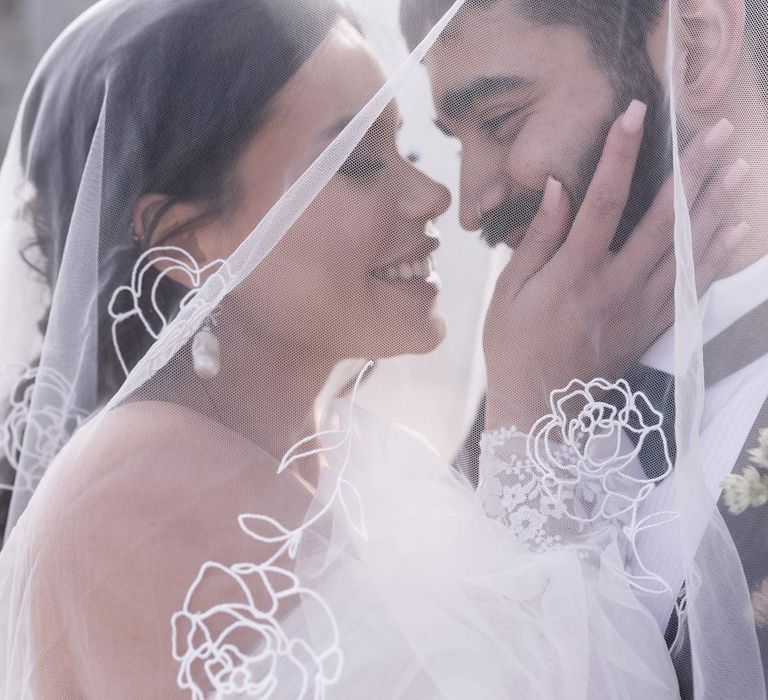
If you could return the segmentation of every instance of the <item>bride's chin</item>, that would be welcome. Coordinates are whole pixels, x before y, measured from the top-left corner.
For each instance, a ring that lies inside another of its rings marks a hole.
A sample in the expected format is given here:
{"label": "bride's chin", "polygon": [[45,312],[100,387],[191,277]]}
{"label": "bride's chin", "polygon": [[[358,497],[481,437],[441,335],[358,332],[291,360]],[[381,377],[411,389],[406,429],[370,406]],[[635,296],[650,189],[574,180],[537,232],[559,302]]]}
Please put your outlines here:
{"label": "bride's chin", "polygon": [[383,331],[380,340],[380,352],[376,354],[379,359],[404,355],[421,355],[430,353],[442,344],[446,336],[447,329],[444,317],[434,310],[430,315],[410,324],[399,324]]}
{"label": "bride's chin", "polygon": [[441,345],[445,339],[446,333],[446,324],[441,316],[436,319],[432,319],[429,324],[426,324],[425,331],[423,335],[416,344],[416,347],[412,350],[412,354],[426,354],[431,352]]}

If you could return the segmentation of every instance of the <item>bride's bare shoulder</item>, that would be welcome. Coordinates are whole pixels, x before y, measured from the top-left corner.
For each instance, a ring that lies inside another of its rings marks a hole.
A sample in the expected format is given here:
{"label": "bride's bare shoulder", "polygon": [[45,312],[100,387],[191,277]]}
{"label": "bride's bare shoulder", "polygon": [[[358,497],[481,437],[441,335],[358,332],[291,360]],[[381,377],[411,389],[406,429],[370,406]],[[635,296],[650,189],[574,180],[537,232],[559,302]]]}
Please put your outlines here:
{"label": "bride's bare shoulder", "polygon": [[[302,518],[307,504],[290,491],[291,481],[277,478],[274,461],[249,442],[212,419],[172,404],[142,402],[126,405],[102,414],[84,425],[54,461],[28,507],[18,540],[25,549],[24,561],[35,562],[34,604],[45,611],[40,623],[45,640],[59,640],[57,647],[69,666],[104,670],[93,681],[115,682],[109,672],[119,658],[121,669],[135,669],[127,678],[149,679],[155,689],[165,683],[163,697],[174,697],[177,667],[169,652],[173,645],[170,622],[205,562],[233,563],[265,560],[270,552],[240,528],[239,515],[266,512],[271,505],[278,516]],[[89,644],[73,643],[62,620],[78,620],[77,630]],[[104,697],[104,693],[93,691],[89,696]]]}
{"label": "bride's bare shoulder", "polygon": [[237,514],[257,507],[262,494],[268,491],[276,466],[275,460],[253,444],[216,421],[183,407],[161,402],[136,402],[102,413],[84,425],[53,461],[33,500],[33,508],[48,524],[65,521],[68,529],[100,527],[106,530],[129,525],[133,531],[142,530],[141,522],[155,522],[158,513],[167,512],[171,505],[180,516],[198,520],[227,518],[236,525]]}
{"label": "bride's bare shoulder", "polygon": [[53,462],[51,472],[66,471],[68,480],[84,478],[88,479],[122,470],[131,473],[146,471],[161,471],[166,481],[174,474],[182,475],[193,470],[200,476],[215,459],[217,470],[227,464],[231,466],[244,460],[263,463],[272,459],[255,445],[218,422],[193,410],[171,403],[155,401],[143,401],[123,405],[97,415],[81,428]]}

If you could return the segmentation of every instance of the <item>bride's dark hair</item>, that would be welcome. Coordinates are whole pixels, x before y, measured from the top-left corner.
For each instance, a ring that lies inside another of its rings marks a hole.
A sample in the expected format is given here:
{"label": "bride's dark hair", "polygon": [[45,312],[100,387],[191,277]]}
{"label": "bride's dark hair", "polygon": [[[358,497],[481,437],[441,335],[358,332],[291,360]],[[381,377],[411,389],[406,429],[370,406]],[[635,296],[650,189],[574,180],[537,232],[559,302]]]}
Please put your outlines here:
{"label": "bride's dark hair", "polygon": [[[182,201],[205,205],[205,215],[185,224],[184,228],[226,211],[237,191],[229,177],[238,156],[269,115],[271,101],[325,37],[343,11],[331,0],[145,0],[117,0],[97,5],[66,32],[45,59],[28,94],[21,124],[22,165],[35,193],[26,208],[36,235],[24,257],[39,269],[53,290],[65,259],[67,239],[76,201],[99,208],[98,255],[98,270],[98,401],[110,399],[125,378],[113,347],[108,306],[113,290],[129,281],[136,260],[143,251],[130,232],[134,205],[144,193],[158,193],[167,197],[166,208]],[[120,324],[120,347],[130,369],[143,355],[153,340],[138,320]],[[104,126],[103,151],[96,160],[101,172],[101,200],[93,203],[80,188],[86,163],[93,160],[94,137],[100,121]],[[168,318],[187,290],[165,278],[159,289],[158,305]],[[153,308],[145,308],[147,318],[157,320]]]}
{"label": "bride's dark hair", "polygon": [[[270,115],[271,100],[319,45],[339,17],[352,18],[332,0],[121,0],[106,0],[88,11],[57,41],[39,67],[26,96],[20,123],[21,166],[32,191],[22,211],[32,225],[33,235],[20,255],[43,276],[53,294],[63,265],[69,266],[68,280],[91,273],[97,286],[96,298],[81,299],[83,304],[94,304],[95,326],[68,329],[72,343],[97,345],[95,404],[84,408],[91,411],[111,398],[126,378],[113,344],[109,305],[112,294],[120,285],[129,284],[134,266],[144,250],[132,234],[133,213],[138,199],[147,192],[165,195],[167,208],[180,201],[203,205],[205,219],[226,212],[238,190],[230,177],[240,153]],[[89,219],[100,222],[92,234],[97,240],[98,260],[78,261],[67,241],[76,207],[90,208]],[[119,344],[127,366],[132,369],[154,341],[136,316],[119,325]],[[166,318],[172,318],[187,290],[165,277],[158,288],[156,304]],[[8,518],[9,490],[0,497],[0,534]],[[0,457],[3,483],[15,480],[8,459]],[[142,313],[151,323],[160,321],[152,305],[143,300]],[[83,190],[84,181],[101,185],[98,198]],[[14,393],[20,400],[32,380],[25,380]],[[157,273],[151,269],[145,280],[145,289],[151,288]],[[40,331],[45,335],[50,308],[40,322]],[[185,223],[183,229],[200,222],[200,218]],[[85,177],[85,168],[98,170]],[[103,140],[96,132],[103,125]]]}

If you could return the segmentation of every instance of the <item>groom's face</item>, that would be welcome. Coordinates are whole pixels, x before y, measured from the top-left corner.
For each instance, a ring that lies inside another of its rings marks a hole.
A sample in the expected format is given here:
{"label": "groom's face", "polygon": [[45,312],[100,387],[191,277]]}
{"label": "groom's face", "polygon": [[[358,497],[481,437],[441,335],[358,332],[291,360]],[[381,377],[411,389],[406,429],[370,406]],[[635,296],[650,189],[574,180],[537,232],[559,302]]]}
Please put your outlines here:
{"label": "groom's face", "polygon": [[[638,57],[629,75],[610,71],[605,63],[598,60],[588,37],[580,29],[534,23],[517,15],[512,2],[500,2],[462,14],[448,33],[433,46],[425,62],[431,78],[438,128],[461,142],[460,219],[465,230],[480,230],[491,245],[504,241],[515,247],[522,239],[539,206],[548,175],[563,182],[575,210],[583,200],[610,125],[634,98],[649,103],[646,137],[631,198],[616,240],[624,238],[649,205],[665,174],[665,142],[664,92],[654,68],[653,43],[649,43],[650,52]],[[663,61],[663,44],[659,42],[657,60]],[[658,128],[648,128],[657,120]]]}

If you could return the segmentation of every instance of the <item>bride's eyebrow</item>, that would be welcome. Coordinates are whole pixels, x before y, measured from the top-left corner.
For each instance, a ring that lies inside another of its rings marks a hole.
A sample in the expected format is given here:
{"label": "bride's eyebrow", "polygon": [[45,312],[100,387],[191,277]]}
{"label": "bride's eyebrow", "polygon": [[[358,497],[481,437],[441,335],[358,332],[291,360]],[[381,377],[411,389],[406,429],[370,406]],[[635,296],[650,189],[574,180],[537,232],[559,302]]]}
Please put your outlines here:
{"label": "bride's eyebrow", "polygon": [[482,76],[474,80],[467,85],[447,92],[441,99],[439,103],[439,111],[448,117],[459,120],[467,117],[478,102],[501,94],[518,92],[530,86],[532,81],[516,75],[496,75],[494,76]]}
{"label": "bride's eyebrow", "polygon": [[[330,126],[321,132],[318,138],[318,141],[330,143],[347,127],[354,118],[354,116],[346,116],[339,119]],[[373,123],[366,133],[366,135],[381,128],[386,117],[383,112]],[[403,119],[399,118],[397,125],[398,131],[403,125]]]}
{"label": "bride's eyebrow", "polygon": [[321,132],[319,136],[319,141],[330,143],[347,127],[354,117],[352,116],[346,116],[339,119],[330,126]]}

